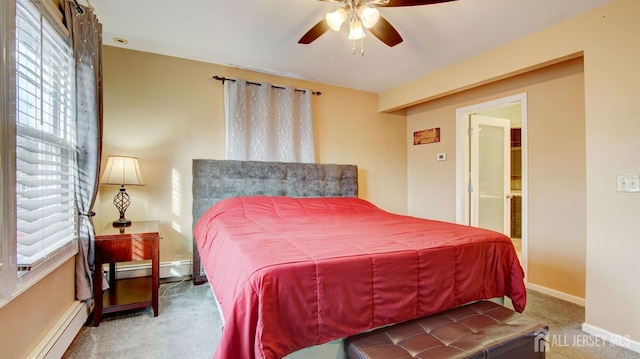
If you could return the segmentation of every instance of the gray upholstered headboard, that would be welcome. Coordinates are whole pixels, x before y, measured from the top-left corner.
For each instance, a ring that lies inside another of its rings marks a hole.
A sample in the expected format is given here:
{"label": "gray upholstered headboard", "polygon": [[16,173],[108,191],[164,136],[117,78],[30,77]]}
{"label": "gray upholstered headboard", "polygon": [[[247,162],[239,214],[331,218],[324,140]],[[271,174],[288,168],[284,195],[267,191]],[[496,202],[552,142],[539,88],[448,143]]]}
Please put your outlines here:
{"label": "gray upholstered headboard", "polygon": [[[192,190],[193,198],[193,205],[192,210],[194,227],[200,217],[212,206],[220,200],[229,197],[255,195],[301,197],[358,197],[358,188],[357,167],[353,165],[270,162],[202,159],[194,159],[192,168],[193,174]],[[193,247],[193,279],[195,284],[205,283],[206,279],[200,263],[200,257],[194,240]]]}

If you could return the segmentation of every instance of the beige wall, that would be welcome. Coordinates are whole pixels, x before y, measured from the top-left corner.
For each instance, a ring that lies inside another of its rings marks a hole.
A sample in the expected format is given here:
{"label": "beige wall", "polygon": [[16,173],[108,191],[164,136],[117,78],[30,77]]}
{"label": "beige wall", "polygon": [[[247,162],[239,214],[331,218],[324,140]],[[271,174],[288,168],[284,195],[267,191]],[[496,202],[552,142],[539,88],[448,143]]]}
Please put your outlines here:
{"label": "beige wall", "polygon": [[434,99],[548,65],[578,54],[584,53],[586,173],[586,311],[585,328],[605,334],[609,332],[635,341],[636,348],[640,350],[640,246],[640,193],[617,193],[616,188],[616,175],[640,175],[640,40],[640,0],[614,0],[609,4],[545,30],[475,57],[380,95],[380,109],[384,111],[397,109]]}
{"label": "beige wall", "polygon": [[74,303],[74,291],[75,259],[71,259],[50,274],[45,278],[0,309],[0,357],[5,358],[26,358],[45,336],[48,332]]}
{"label": "beige wall", "polygon": [[[527,93],[528,118],[528,232],[528,282],[581,298],[585,296],[586,226],[586,189],[584,101],[584,82],[582,57],[452,95],[408,109],[408,135],[419,129],[441,127],[441,143],[408,147],[408,208],[410,214],[456,222],[456,109],[521,93]],[[448,160],[444,162],[435,160],[438,152],[447,152]]]}
{"label": "beige wall", "polygon": [[[224,159],[225,137],[222,82],[211,79],[213,75],[244,78],[253,81],[264,81],[321,91],[322,95],[313,97],[317,161],[323,163],[341,163],[356,164],[359,169],[360,198],[368,199],[385,210],[406,214],[406,157],[404,112],[396,114],[383,114],[378,112],[377,95],[321,84],[280,77],[216,65],[105,46],[104,51],[104,120],[103,155],[118,154],[138,156],[146,187],[128,187],[132,202],[126,216],[133,220],[156,219],[162,221],[161,262],[190,259],[191,243],[191,162],[193,158]],[[95,209],[97,226],[105,225],[118,216],[111,202],[117,188],[112,186],[101,186],[100,197]]]}

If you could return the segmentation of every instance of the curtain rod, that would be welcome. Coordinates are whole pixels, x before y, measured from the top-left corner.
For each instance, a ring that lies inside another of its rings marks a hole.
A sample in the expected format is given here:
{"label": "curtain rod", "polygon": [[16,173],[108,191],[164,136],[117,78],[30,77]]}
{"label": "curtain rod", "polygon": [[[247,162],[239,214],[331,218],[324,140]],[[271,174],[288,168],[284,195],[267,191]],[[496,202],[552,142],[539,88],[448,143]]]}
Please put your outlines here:
{"label": "curtain rod", "polygon": [[[224,77],[220,77],[216,75],[212,77],[214,78],[213,79],[220,81],[224,84],[225,81],[229,81],[234,82],[237,80],[233,79]],[[311,91],[312,95],[320,96],[322,93],[319,91]],[[246,81],[249,84],[261,86],[261,84],[256,82]],[[284,89],[284,87],[275,85],[271,85],[273,88]],[[300,92],[305,92],[306,90],[296,88],[295,91]]]}
{"label": "curtain rod", "polygon": [[74,4],[75,2],[75,7],[78,12],[78,13],[83,14],[84,12],[84,11],[80,5],[79,4],[77,0],[73,0]]}

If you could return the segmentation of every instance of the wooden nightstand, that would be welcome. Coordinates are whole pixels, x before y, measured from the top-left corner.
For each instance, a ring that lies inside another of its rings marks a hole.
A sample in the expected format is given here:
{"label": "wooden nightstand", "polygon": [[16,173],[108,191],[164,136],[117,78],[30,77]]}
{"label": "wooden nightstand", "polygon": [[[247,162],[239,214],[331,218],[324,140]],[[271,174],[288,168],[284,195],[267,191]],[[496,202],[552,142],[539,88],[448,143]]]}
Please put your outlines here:
{"label": "wooden nightstand", "polygon": [[[125,227],[114,227],[110,224],[96,233],[95,250],[94,298],[95,302],[94,315],[94,325],[98,327],[103,313],[110,313],[153,306],[154,316],[158,315],[159,260],[159,221],[147,221],[145,222],[133,222],[131,226]],[[115,263],[120,262],[137,261],[151,259],[152,267],[152,277],[142,277],[116,280]],[[103,292],[102,285],[103,264],[109,263],[109,282],[110,288]]]}

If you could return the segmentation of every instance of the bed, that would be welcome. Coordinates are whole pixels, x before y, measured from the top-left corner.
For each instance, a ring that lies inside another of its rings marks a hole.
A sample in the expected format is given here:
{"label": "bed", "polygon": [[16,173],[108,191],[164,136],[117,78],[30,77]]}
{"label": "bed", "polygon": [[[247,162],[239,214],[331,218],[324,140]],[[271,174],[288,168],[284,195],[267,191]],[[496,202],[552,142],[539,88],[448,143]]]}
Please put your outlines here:
{"label": "bed", "polygon": [[522,311],[526,303],[523,273],[509,237],[488,230],[388,213],[367,201],[357,198],[357,168],[351,165],[304,164],[242,161],[193,160],[194,228],[194,281],[199,273],[208,279],[224,320],[222,337],[214,358],[280,358],[299,349],[328,342],[379,327],[428,315],[481,299],[508,296],[518,311]]}

